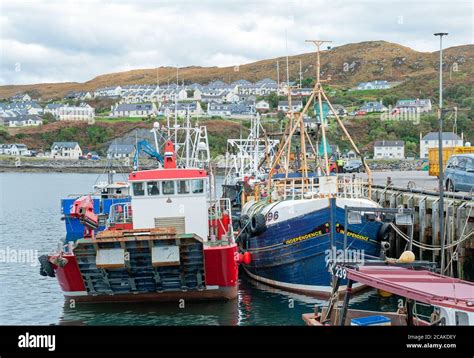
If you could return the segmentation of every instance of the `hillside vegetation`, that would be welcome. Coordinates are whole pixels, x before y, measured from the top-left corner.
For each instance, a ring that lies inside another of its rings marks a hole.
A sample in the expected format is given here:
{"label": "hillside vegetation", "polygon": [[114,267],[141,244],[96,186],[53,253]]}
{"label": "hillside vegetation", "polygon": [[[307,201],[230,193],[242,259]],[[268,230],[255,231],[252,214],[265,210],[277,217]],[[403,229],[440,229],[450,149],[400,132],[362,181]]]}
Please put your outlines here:
{"label": "hillside vegetation", "polygon": [[[324,78],[331,76],[331,83],[336,86],[350,87],[359,82],[380,79],[392,81],[406,81],[404,88],[412,93],[427,93],[435,87],[430,81],[436,81],[436,75],[439,64],[438,52],[428,53],[416,51],[404,46],[383,41],[371,41],[339,46],[322,52],[321,56],[322,66],[321,70]],[[155,84],[159,76],[161,84],[176,81],[176,69],[171,67],[160,67],[151,69],[142,69],[101,75],[89,81],[82,83],[71,82],[0,86],[0,98],[7,98],[19,92],[28,92],[45,100],[63,97],[68,91],[92,91],[100,87],[115,85],[140,84]],[[180,68],[179,73],[180,81],[206,83],[215,80],[230,82],[239,79],[254,81],[267,77],[277,79],[276,61],[280,61],[280,70],[286,61],[284,56],[241,65],[237,68],[233,66],[225,67],[206,67],[192,66]],[[451,78],[446,79],[447,83],[463,83],[470,84],[474,83],[474,45],[466,45],[444,49],[445,71],[451,72]],[[315,53],[311,52],[289,57],[289,72],[292,80],[299,78],[299,62],[301,59],[304,78],[315,77]],[[281,81],[285,71],[280,71]],[[309,46],[308,51],[314,51]]]}

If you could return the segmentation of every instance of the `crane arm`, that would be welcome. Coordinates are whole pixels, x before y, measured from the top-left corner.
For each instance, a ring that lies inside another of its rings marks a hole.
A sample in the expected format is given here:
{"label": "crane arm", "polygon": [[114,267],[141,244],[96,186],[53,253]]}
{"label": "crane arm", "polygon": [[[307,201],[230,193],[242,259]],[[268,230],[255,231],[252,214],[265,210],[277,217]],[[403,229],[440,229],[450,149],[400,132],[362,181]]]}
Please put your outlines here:
{"label": "crane arm", "polygon": [[70,216],[73,218],[77,218],[84,226],[84,238],[92,238],[95,230],[99,227],[99,220],[98,215],[94,213],[94,204],[93,200],[90,195],[86,195],[79,198],[75,200],[71,209]]}
{"label": "crane arm", "polygon": [[164,159],[162,155],[161,155],[156,151],[154,147],[145,140],[142,140],[137,143],[137,146],[134,158],[133,166],[134,170],[138,170],[138,164],[139,156],[142,151],[150,157],[154,158],[159,162],[162,164],[164,163]]}

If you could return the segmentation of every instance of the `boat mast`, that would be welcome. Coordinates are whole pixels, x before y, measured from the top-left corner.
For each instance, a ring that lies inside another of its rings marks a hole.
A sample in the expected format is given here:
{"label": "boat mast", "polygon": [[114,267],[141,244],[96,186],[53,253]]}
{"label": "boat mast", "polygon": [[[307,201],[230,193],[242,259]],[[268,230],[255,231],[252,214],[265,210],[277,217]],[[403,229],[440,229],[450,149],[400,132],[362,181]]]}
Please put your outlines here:
{"label": "boat mast", "polygon": [[325,129],[323,123],[322,100],[323,98],[328,105],[330,110],[334,115],[338,123],[351,145],[354,150],[360,157],[367,174],[368,178],[368,197],[371,198],[371,191],[372,175],[371,171],[364,158],[360,152],[357,146],[350,135],[342,121],[329,100],[320,82],[325,82],[328,80],[320,81],[320,46],[324,43],[328,43],[333,41],[308,40],[305,42],[311,42],[315,44],[317,48],[317,84],[319,89],[318,93],[318,97],[322,127],[324,147],[325,158],[327,170],[325,175],[329,175],[329,169],[327,155],[327,144],[325,134]]}
{"label": "boat mast", "polygon": [[324,118],[323,107],[321,95],[323,90],[322,88],[320,76],[320,46],[324,43],[328,43],[332,41],[310,40],[305,41],[308,42],[313,42],[317,48],[316,55],[317,59],[316,66],[316,87],[318,98],[319,113],[321,125],[323,144],[325,169],[326,175],[329,175],[329,163],[327,149],[326,125]]}
{"label": "boat mast", "polygon": [[[339,116],[330,102],[322,86],[322,82],[326,82],[329,80],[321,80],[320,75],[320,46],[331,41],[315,40],[308,40],[305,42],[310,42],[316,45],[317,51],[316,82],[306,104],[301,112],[294,118],[294,114],[291,107],[291,88],[288,88],[289,92],[289,115],[290,121],[287,132],[285,129],[286,140],[282,140],[269,173],[268,189],[271,190],[271,179],[276,170],[281,158],[287,149],[287,158],[290,157],[288,152],[290,152],[292,136],[299,127],[300,134],[303,138],[302,143],[304,142],[304,136],[308,137],[305,131],[303,119],[313,101],[317,97],[318,101],[323,139],[325,168],[326,176],[329,176],[329,163],[327,149],[326,130],[323,119],[323,98],[334,115],[339,125],[350,142],[353,149],[360,156],[368,177],[368,197],[371,198],[371,171],[366,162],[341,120]],[[306,155],[301,155],[302,163],[302,175],[307,174],[306,163]],[[305,145],[303,145],[301,153],[305,152]],[[289,166],[287,163],[285,167],[287,171]],[[286,172],[286,177],[289,175]]]}
{"label": "boat mast", "polygon": [[185,167],[188,168],[190,164],[189,162],[190,160],[190,145],[191,147],[190,140],[190,126],[189,109],[189,105],[187,106],[186,121],[186,140],[185,138],[186,145],[185,143],[186,148],[186,152]]}

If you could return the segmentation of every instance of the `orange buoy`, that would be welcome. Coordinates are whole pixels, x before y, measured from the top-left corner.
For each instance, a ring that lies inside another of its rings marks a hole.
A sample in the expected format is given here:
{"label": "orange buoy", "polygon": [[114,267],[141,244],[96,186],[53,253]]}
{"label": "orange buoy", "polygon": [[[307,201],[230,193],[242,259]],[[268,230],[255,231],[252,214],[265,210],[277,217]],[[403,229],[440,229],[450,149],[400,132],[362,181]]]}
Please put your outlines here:
{"label": "orange buoy", "polygon": [[243,255],[243,263],[247,265],[251,263],[251,253],[247,251]]}

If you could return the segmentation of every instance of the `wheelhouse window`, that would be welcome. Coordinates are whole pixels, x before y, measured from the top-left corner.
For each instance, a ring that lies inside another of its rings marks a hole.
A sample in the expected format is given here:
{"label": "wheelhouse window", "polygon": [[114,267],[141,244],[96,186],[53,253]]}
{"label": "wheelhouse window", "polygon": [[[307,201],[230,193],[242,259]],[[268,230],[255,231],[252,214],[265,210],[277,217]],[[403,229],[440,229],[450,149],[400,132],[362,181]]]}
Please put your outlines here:
{"label": "wheelhouse window", "polygon": [[204,181],[201,179],[197,179],[195,180],[191,180],[191,190],[193,194],[202,193],[204,192]]}
{"label": "wheelhouse window", "polygon": [[189,194],[190,192],[189,181],[187,180],[181,180],[177,181],[177,188],[178,194]]}
{"label": "wheelhouse window", "polygon": [[132,184],[133,192],[134,196],[144,196],[145,194],[144,187],[144,183],[142,182],[137,182]]}
{"label": "wheelhouse window", "polygon": [[162,183],[162,187],[163,195],[174,195],[175,192],[174,181],[163,181]]}
{"label": "wheelhouse window", "polygon": [[147,182],[147,192],[148,196],[155,196],[160,194],[159,186],[157,181],[150,181],[152,182]]}

